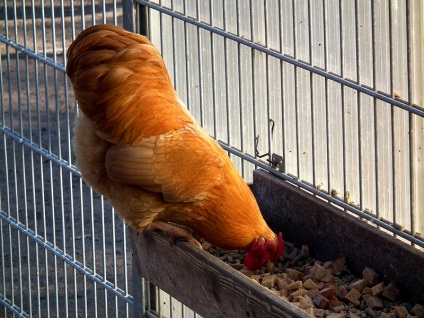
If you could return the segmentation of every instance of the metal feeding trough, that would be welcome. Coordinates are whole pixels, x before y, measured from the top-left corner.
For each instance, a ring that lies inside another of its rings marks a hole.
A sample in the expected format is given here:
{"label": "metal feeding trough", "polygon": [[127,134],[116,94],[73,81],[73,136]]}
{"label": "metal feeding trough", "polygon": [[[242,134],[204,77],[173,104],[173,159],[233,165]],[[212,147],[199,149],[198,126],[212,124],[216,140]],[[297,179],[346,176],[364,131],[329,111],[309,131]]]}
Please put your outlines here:
{"label": "metal feeding trough", "polygon": [[[372,267],[385,282],[395,282],[399,288],[403,297],[411,302],[424,303],[424,254],[416,249],[351,215],[262,170],[255,170],[254,175],[253,190],[265,219],[275,231],[282,231],[285,240],[300,245],[304,244],[309,246],[312,253],[317,259],[330,260],[341,255],[345,256],[350,271],[359,277],[364,267]],[[134,255],[140,275],[154,284],[204,317],[310,317],[307,313],[270,291],[208,253],[185,242],[178,242],[171,247],[166,237],[158,233],[145,233],[138,235],[134,230],[130,231]]]}

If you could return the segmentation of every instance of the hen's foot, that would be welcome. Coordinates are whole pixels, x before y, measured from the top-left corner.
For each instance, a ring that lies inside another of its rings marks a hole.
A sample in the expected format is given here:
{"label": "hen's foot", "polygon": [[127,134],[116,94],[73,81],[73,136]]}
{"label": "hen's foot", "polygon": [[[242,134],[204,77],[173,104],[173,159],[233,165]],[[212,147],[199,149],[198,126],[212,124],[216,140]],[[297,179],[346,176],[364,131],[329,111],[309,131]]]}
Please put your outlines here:
{"label": "hen's foot", "polygon": [[194,238],[192,234],[189,231],[174,224],[161,221],[157,221],[148,226],[148,230],[154,230],[152,231],[158,230],[167,233],[171,235],[169,242],[172,246],[174,244],[176,240],[185,240],[193,244],[201,249],[202,249],[202,246],[198,240]]}

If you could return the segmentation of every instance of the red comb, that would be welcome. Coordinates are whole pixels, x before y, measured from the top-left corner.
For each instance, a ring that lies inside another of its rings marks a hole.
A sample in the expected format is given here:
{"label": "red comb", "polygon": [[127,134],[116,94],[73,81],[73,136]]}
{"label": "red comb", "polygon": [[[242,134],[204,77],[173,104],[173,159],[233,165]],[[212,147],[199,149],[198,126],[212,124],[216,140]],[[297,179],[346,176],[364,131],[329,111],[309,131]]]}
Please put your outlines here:
{"label": "red comb", "polygon": [[279,257],[283,254],[284,250],[284,242],[282,236],[282,232],[279,232],[278,237],[278,257]]}

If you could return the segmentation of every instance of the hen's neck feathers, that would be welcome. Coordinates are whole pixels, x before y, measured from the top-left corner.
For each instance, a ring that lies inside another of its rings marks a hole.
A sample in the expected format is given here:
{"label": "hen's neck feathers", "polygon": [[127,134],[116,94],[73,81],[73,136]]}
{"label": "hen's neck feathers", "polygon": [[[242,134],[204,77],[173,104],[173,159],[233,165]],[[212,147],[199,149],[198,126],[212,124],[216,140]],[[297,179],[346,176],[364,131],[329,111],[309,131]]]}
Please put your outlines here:
{"label": "hen's neck feathers", "polygon": [[[249,195],[250,189],[239,175],[235,169],[229,169],[224,172],[226,179],[218,188],[210,190],[208,201],[203,202],[197,219],[187,225],[192,228],[197,232],[202,234],[208,242],[227,249],[234,249],[241,248],[248,250],[253,242],[259,237],[274,241],[276,237],[274,232],[269,228],[262,216],[253,195]],[[241,184],[233,184],[237,180]],[[193,206],[194,213],[196,208]],[[237,231],[233,231],[236,227]]]}

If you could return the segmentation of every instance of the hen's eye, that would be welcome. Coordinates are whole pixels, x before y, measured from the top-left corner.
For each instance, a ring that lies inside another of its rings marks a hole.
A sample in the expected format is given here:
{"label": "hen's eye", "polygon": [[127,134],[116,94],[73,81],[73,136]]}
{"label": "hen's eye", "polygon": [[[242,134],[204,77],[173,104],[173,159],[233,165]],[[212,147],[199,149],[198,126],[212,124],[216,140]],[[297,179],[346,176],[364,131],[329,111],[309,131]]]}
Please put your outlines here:
{"label": "hen's eye", "polygon": [[267,247],[267,252],[272,252],[273,250],[272,246],[271,248],[270,246],[268,249]]}

